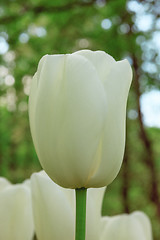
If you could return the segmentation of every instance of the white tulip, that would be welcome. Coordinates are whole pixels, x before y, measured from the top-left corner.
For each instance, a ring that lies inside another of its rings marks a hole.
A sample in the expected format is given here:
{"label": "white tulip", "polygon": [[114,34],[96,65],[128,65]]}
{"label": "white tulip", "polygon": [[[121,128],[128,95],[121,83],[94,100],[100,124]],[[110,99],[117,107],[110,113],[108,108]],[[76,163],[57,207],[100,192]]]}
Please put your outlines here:
{"label": "white tulip", "polygon": [[138,211],[136,211],[130,214],[124,214],[111,217],[103,217],[103,221],[104,225],[101,237],[101,240],[152,240],[152,233],[151,224],[149,219],[145,213]]}
{"label": "white tulip", "polygon": [[10,185],[10,183],[6,178],[2,177],[0,177],[0,191],[6,187],[6,186]]}
{"label": "white tulip", "polygon": [[126,108],[127,98],[132,77],[132,71],[130,65],[127,60],[124,60],[116,62],[111,56],[102,51],[81,50],[72,54],[60,55],[46,55],[40,61],[37,71],[32,80],[29,102],[29,112],[31,131],[35,148],[41,164],[43,168],[53,181],[63,187],[69,188],[94,187],[101,187],[106,186],[113,181],[118,173],[121,166],[124,152],[125,142],[125,130]]}
{"label": "white tulip", "polygon": [[33,223],[32,207],[31,198],[31,192],[29,188],[25,183],[12,185],[9,181],[4,178],[0,178],[0,239],[3,240],[32,240],[34,232]]}
{"label": "white tulip", "polygon": [[[75,194],[74,190],[70,189],[65,189],[59,186],[52,181],[44,172],[34,173],[31,178],[32,197],[33,211],[34,218],[35,224],[35,229],[38,240],[60,240],[64,239],[69,240],[74,240],[75,222]],[[102,230],[101,215],[101,211],[102,201],[105,189],[104,187],[99,189],[89,189],[87,196],[87,207],[86,230],[86,240],[95,240],[99,239],[100,234]]]}

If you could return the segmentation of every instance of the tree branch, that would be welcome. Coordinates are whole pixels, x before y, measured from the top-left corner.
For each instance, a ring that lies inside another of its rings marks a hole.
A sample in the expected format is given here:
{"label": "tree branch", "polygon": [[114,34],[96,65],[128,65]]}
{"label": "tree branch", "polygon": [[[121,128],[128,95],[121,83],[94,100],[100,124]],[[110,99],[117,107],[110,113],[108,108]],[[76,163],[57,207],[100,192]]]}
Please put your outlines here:
{"label": "tree branch", "polygon": [[95,0],[91,0],[88,2],[76,1],[74,2],[59,6],[47,6],[41,5],[33,7],[34,6],[27,6],[23,7],[21,11],[17,14],[9,15],[10,16],[5,16],[1,18],[0,19],[0,24],[6,24],[19,19],[19,18],[24,16],[25,15],[30,12],[34,13],[36,15],[43,13],[54,13],[67,11],[80,7],[92,7],[95,2]]}
{"label": "tree branch", "polygon": [[123,161],[123,166],[122,170],[123,168],[122,177],[122,199],[123,205],[122,203],[123,209],[123,210],[125,213],[129,213],[130,212],[129,199],[128,191],[129,189],[129,178],[130,180],[129,173],[129,162],[127,146],[126,145],[125,153]]}
{"label": "tree branch", "polygon": [[159,218],[160,220],[160,201],[158,189],[158,183],[155,165],[154,160],[154,155],[152,147],[152,144],[146,132],[143,122],[142,111],[141,113],[140,98],[141,95],[140,90],[139,78],[138,63],[138,59],[135,57],[137,56],[132,56],[133,62],[133,66],[135,70],[135,90],[137,97],[138,115],[139,124],[140,128],[140,137],[142,142],[145,149],[146,154],[145,157],[144,162],[148,168],[150,172],[151,180],[151,189],[149,194],[150,198],[150,199],[156,206],[157,211],[157,215]]}

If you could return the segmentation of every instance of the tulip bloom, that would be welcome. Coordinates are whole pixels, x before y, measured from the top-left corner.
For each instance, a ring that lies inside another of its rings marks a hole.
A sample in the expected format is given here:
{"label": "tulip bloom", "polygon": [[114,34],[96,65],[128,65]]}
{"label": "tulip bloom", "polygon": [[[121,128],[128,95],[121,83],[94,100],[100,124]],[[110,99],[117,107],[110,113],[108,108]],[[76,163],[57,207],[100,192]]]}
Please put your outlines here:
{"label": "tulip bloom", "polygon": [[113,181],[120,169],[123,157],[125,144],[125,128],[126,108],[127,98],[132,77],[132,71],[130,65],[127,60],[124,60],[116,62],[111,56],[102,51],[96,51],[82,50],[72,54],[60,55],[46,55],[40,61],[37,71],[32,80],[29,102],[29,114],[31,131],[33,140],[38,157],[43,168],[54,182],[65,188],[100,187],[106,186]]}
{"label": "tulip bloom", "polygon": [[104,224],[104,228],[101,236],[101,240],[116,240],[114,239],[123,240],[152,240],[152,233],[151,224],[149,219],[145,213],[138,211],[136,211],[130,214],[125,214],[119,215],[112,217],[103,217]]}
{"label": "tulip bloom", "polygon": [[6,187],[6,186],[10,185],[10,183],[6,178],[2,177],[0,177],[0,191]]}
{"label": "tulip bloom", "polygon": [[[70,189],[66,189],[61,187],[55,184],[43,171],[39,173],[34,173],[31,178],[32,199],[34,220],[35,224],[35,229],[38,240],[60,240],[64,239],[69,240],[74,240],[75,222],[75,194],[74,190]],[[104,192],[106,188],[102,188],[98,189],[89,189],[87,197],[87,207],[86,230],[86,240],[98,240],[102,230],[103,225],[101,221],[101,209]]]}
{"label": "tulip bloom", "polygon": [[4,178],[0,178],[0,239],[3,240],[32,240],[34,231],[33,226],[32,206],[31,203],[31,195],[30,188],[25,183],[12,185],[9,181]]}

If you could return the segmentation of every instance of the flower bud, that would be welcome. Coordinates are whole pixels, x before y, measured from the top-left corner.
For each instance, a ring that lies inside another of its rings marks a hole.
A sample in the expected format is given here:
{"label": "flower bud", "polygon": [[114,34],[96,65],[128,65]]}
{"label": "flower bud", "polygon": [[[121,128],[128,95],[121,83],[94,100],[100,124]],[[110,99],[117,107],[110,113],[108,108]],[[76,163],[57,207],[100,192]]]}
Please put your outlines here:
{"label": "flower bud", "polygon": [[136,211],[130,214],[125,214],[119,215],[112,217],[103,217],[104,225],[104,229],[102,233],[101,240],[116,240],[114,239],[123,240],[152,240],[152,233],[151,224],[149,219],[145,213],[138,211]]}
{"label": "flower bud", "polygon": [[34,231],[33,226],[33,219],[32,212],[31,197],[31,193],[29,188],[25,183],[12,185],[9,181],[4,178],[0,178],[0,239],[5,240],[32,240]]}
{"label": "flower bud", "polygon": [[124,60],[116,62],[111,56],[102,51],[96,51],[82,50],[72,54],[60,55],[46,55],[40,61],[37,71],[32,80],[29,101],[29,114],[31,131],[33,140],[38,157],[43,168],[53,181],[63,187],[70,188],[78,188],[101,187],[106,186],[113,181],[120,169],[123,157],[125,144],[125,128],[126,108],[127,98],[132,77],[132,71],[130,65],[127,60]]}

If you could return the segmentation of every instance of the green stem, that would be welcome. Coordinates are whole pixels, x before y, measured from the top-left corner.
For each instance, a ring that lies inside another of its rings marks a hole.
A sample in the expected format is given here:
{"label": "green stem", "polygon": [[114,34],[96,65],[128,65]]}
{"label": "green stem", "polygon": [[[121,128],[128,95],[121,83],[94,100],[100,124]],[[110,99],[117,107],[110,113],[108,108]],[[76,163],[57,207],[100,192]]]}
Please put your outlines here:
{"label": "green stem", "polygon": [[85,236],[86,220],[86,203],[87,189],[85,188],[75,189],[76,193],[76,233],[75,240],[85,240]]}

